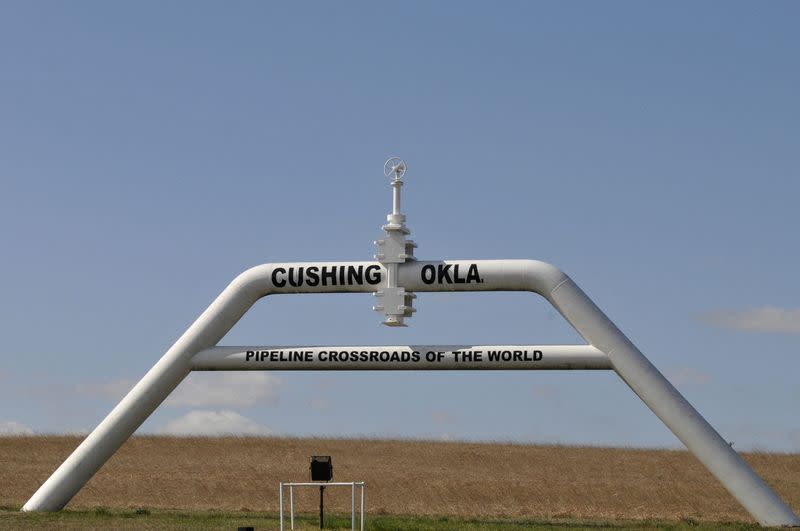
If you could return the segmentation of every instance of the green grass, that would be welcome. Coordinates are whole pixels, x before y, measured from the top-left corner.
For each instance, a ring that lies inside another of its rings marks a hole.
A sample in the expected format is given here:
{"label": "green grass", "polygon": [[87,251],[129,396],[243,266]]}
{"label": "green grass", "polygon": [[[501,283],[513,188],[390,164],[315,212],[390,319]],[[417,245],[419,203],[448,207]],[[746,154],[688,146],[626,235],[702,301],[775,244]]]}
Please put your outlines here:
{"label": "green grass", "polygon": [[[251,526],[258,530],[279,530],[279,521],[276,514],[241,512],[200,512],[154,511],[143,509],[125,511],[101,509],[86,511],[65,511],[54,513],[22,513],[13,508],[0,508],[0,529],[26,530],[32,529],[87,530],[204,530],[208,529],[235,530],[240,526]],[[756,530],[758,526],[743,523],[634,521],[523,520],[438,518],[427,517],[368,515],[366,528],[372,531],[464,531],[596,530],[601,529],[624,530],[718,530]],[[341,530],[350,529],[350,515],[326,515],[326,529]],[[302,515],[295,519],[295,530],[308,531],[318,528],[318,521],[314,515]],[[290,528],[286,520],[286,529]]]}

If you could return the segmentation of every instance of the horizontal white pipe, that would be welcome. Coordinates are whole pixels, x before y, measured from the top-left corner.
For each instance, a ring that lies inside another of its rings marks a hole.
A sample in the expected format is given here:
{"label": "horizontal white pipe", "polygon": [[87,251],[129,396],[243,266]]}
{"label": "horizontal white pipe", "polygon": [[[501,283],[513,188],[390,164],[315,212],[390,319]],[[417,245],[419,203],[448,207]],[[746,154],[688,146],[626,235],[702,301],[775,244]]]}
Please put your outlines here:
{"label": "horizontal white pipe", "polygon": [[292,483],[286,482],[281,483],[282,487],[312,486],[365,486],[365,482],[360,482],[296,482]]}
{"label": "horizontal white pipe", "polygon": [[546,345],[542,346],[520,345],[405,345],[399,346],[240,346],[216,347],[204,350],[192,358],[192,370],[442,370],[575,370],[584,369],[607,370],[612,369],[609,359],[604,353],[589,345]]}
{"label": "horizontal white pipe", "polygon": [[[535,291],[543,294],[568,276],[547,263],[531,260],[445,260],[441,261],[417,261],[398,264],[398,285],[415,292],[470,291]],[[274,294],[374,292],[387,284],[387,270],[380,262],[301,262],[266,264],[252,268],[241,274],[234,282],[240,282],[262,296]]]}

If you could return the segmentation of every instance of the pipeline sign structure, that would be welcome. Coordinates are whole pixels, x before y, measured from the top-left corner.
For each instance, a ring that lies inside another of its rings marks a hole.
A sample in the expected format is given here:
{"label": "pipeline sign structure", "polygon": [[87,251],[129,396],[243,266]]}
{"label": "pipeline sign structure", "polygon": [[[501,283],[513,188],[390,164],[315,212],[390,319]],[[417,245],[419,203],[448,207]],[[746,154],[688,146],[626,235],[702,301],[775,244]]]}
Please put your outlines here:
{"label": "pipeline sign structure", "polygon": [[[376,261],[352,262],[276,263],[257,266],[240,274],[220,295],[22,507],[24,511],[60,511],[192,370],[525,370],[586,369],[615,371],[626,383],[761,525],[800,525],[796,515],[566,274],[550,264],[532,260],[455,260],[417,261],[399,200],[406,166],[398,157],[387,160],[384,171],[393,189],[393,207],[377,245]],[[290,346],[216,346],[218,342],[258,300],[268,295],[306,293],[373,293],[378,299],[374,309],[383,315],[383,324],[402,327],[415,311],[412,305],[417,293],[448,291],[524,291],[539,294],[552,304],[589,344],[572,346],[517,345]]]}

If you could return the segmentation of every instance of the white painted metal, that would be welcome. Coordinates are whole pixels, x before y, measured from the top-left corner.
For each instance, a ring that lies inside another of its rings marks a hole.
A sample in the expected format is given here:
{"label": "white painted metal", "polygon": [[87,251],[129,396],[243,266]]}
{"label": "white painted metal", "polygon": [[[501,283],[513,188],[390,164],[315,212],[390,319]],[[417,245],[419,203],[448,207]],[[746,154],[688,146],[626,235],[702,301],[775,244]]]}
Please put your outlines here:
{"label": "white painted metal", "polygon": [[405,237],[410,233],[405,224],[406,217],[400,212],[401,198],[402,178],[406,171],[406,165],[401,159],[394,157],[386,161],[384,168],[384,175],[393,177],[391,183],[393,196],[392,213],[387,216],[387,224],[383,226],[384,236],[374,242],[377,247],[377,252],[375,257],[386,269],[385,283],[375,292],[378,302],[373,309],[384,314],[384,325],[396,327],[406,326],[404,320],[414,314],[413,301],[416,297],[411,291],[398,284],[398,266],[406,262],[415,260],[414,253],[415,243]]}
{"label": "white painted metal", "polygon": [[360,531],[364,531],[365,521],[365,517],[364,513],[365,507],[365,492],[366,482],[360,482],[281,482],[279,487],[280,489],[279,501],[280,515],[280,531],[284,531],[283,489],[288,486],[290,494],[290,529],[294,531],[294,518],[293,487],[347,486],[351,487],[351,531],[355,531],[356,527],[356,515],[355,511],[356,487],[360,487]]}
{"label": "white painted metal", "polygon": [[[458,260],[443,262],[407,262],[398,266],[398,285],[413,291],[533,291],[545,297],[591,345],[606,353],[616,372],[757,520],[763,525],[800,525],[800,520],[790,509],[573,282],[557,268],[542,262],[526,260],[492,260],[474,261]],[[287,293],[372,292],[377,286],[366,283],[339,282],[336,276],[325,286],[300,283],[293,287],[279,275],[273,278],[273,273],[293,267],[378,267],[380,272],[380,283],[385,282],[386,269],[374,262],[269,264],[250,269],[235,279],[174,345],[22,507],[25,511],[61,509],[182,380],[192,367],[192,357],[200,351],[213,347],[258,299],[268,294]],[[480,280],[469,281],[467,273],[474,266]]]}
{"label": "white painted metal", "polygon": [[290,529],[294,530],[294,498],[293,493],[294,487],[293,485],[289,485],[290,507]]}
{"label": "white painted metal", "polygon": [[393,209],[392,214],[395,215],[401,214],[401,190],[402,182],[399,178],[394,180],[392,184],[393,192]]}
{"label": "white painted metal", "polygon": [[397,178],[401,178],[405,173],[407,169],[406,163],[400,158],[395,156],[390,158],[385,162],[384,167],[384,176],[389,177]]}
{"label": "white painted metal", "polygon": [[234,346],[216,347],[199,352],[192,358],[192,369],[204,371],[232,370],[479,370],[612,370],[611,363],[605,354],[591,345],[542,345],[403,345],[399,346]]}
{"label": "white painted metal", "polygon": [[279,507],[280,515],[279,519],[280,525],[280,530],[283,531],[284,529],[284,518],[283,499],[283,495],[284,485],[281,481],[279,484]]}
{"label": "white painted metal", "polygon": [[299,486],[303,487],[308,486],[313,486],[317,487],[322,486],[350,486],[354,485],[359,486],[364,486],[367,484],[364,482],[335,482],[331,481],[332,482],[284,482],[281,484],[285,487],[290,485],[295,487]]}

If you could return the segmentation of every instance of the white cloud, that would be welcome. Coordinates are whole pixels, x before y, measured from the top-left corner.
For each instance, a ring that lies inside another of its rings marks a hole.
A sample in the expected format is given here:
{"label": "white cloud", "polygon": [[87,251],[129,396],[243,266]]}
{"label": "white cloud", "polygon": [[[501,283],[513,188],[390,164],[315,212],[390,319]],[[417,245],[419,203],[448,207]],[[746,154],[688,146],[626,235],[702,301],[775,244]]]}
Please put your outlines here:
{"label": "white cloud", "polygon": [[[212,407],[247,407],[257,403],[263,405],[276,405],[279,401],[279,393],[281,381],[278,377],[262,372],[203,372],[190,374],[167,399],[165,404],[169,406]],[[119,379],[110,382],[82,384],[76,385],[74,389],[77,393],[90,396],[99,396],[119,400],[132,389],[137,381],[130,379]]]}
{"label": "white cloud", "polygon": [[772,306],[765,306],[746,310],[721,310],[703,313],[699,315],[699,319],[709,324],[725,328],[754,332],[800,334],[800,309],[785,309]]}
{"label": "white cloud", "polygon": [[195,410],[167,423],[160,433],[171,435],[190,435],[211,436],[234,435],[263,435],[272,434],[271,430],[233,411],[227,410],[221,411]]}
{"label": "white cloud", "polygon": [[170,406],[211,407],[245,407],[257,404],[264,405],[275,405],[279,402],[280,378],[264,372],[230,372],[216,373],[209,372],[205,373],[193,373],[179,385],[165,403]]}
{"label": "white cloud", "polygon": [[30,428],[20,423],[12,421],[0,421],[0,435],[8,436],[9,435],[31,435],[35,432]]}
{"label": "white cloud", "polygon": [[684,387],[694,385],[702,385],[708,382],[709,378],[707,374],[688,367],[681,367],[669,370],[665,370],[665,374],[668,380],[676,387]]}

